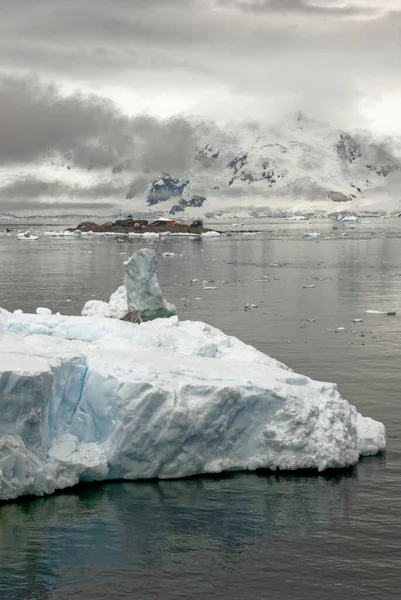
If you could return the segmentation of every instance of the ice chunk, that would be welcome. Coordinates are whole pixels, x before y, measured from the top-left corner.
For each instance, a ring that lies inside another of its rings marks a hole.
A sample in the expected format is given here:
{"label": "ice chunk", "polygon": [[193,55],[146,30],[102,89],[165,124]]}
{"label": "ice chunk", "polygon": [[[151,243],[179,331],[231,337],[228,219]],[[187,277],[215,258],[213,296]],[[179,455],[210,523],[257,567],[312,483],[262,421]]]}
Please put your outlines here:
{"label": "ice chunk", "polygon": [[317,239],[322,236],[321,235],[321,234],[317,232],[307,232],[303,234],[303,237],[306,239]]}
{"label": "ice chunk", "polygon": [[219,232],[215,231],[208,231],[201,234],[202,239],[203,238],[207,238],[220,237],[221,235]]}
{"label": "ice chunk", "polygon": [[38,240],[39,238],[40,237],[35,235],[29,230],[27,230],[27,231],[19,233],[16,236],[18,240]]}
{"label": "ice chunk", "polygon": [[52,313],[52,311],[48,308],[42,307],[38,307],[36,310],[36,314],[41,315],[51,315]]}
{"label": "ice chunk", "polygon": [[175,306],[164,300],[157,280],[156,269],[157,262],[155,252],[150,249],[143,249],[136,252],[129,260],[124,263],[125,268],[124,285],[119,287],[111,296],[108,303],[96,300],[89,300],[84,306],[81,313],[83,316],[100,317],[106,317],[118,319],[123,319],[129,314],[135,313],[144,321],[176,315]]}
{"label": "ice chunk", "polygon": [[392,316],[396,316],[396,311],[390,311],[372,310],[367,310],[366,309],[365,314],[380,315]]}
{"label": "ice chunk", "polygon": [[3,310],[0,317],[0,499],[9,499],[25,494],[47,494],[83,481],[107,479],[173,478],[205,473],[257,468],[286,469],[345,467],[356,463],[361,454],[372,454],[384,448],[386,443],[384,425],[363,417],[338,392],[335,385],[315,381],[295,373],[274,359],[204,323],[188,321],[180,323],[177,317],[155,320],[137,325],[113,319],[56,315],[13,314]]}
{"label": "ice chunk", "polygon": [[145,248],[136,252],[129,260],[124,263],[125,268],[124,283],[127,293],[128,310],[138,312],[142,320],[146,321],[161,318],[170,317],[176,314],[176,310],[174,305],[169,303],[163,299],[157,278],[156,271],[157,262],[155,253],[153,250]]}
{"label": "ice chunk", "polygon": [[121,286],[111,295],[108,303],[102,301],[94,300],[88,301],[84,306],[81,313],[84,316],[91,316],[106,317],[118,319],[122,319],[129,311],[128,306],[126,286]]}

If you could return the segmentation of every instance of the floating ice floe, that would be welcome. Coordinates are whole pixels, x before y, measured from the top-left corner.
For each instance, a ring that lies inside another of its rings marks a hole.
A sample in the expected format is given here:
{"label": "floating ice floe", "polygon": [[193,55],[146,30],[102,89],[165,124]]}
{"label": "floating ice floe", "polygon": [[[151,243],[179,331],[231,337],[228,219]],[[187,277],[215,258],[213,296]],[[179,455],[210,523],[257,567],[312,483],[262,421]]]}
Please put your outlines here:
{"label": "floating ice floe", "polygon": [[345,212],[334,213],[330,214],[329,217],[340,222],[347,223],[347,222],[352,223],[358,222],[361,218],[355,213],[354,213],[347,211],[343,211]]}
{"label": "floating ice floe", "polygon": [[303,237],[306,239],[317,239],[321,237],[321,234],[317,232],[307,232],[303,234]]}
{"label": "floating ice floe", "polygon": [[[7,500],[26,494],[44,495],[86,481],[117,479],[177,478],[196,474],[261,469],[281,470],[342,468],[356,463],[361,455],[377,453],[386,446],[385,428],[381,423],[364,417],[340,395],[334,384],[318,382],[292,371],[276,360],[204,323],[188,321],[180,322],[177,316],[136,324],[111,318],[55,315],[41,309],[38,314],[13,313],[0,309],[0,499]],[[142,250],[126,262],[126,303],[145,299],[144,290],[154,290],[155,285],[140,279],[146,275],[153,277],[154,253]],[[160,290],[156,293],[149,296],[148,314],[154,312],[154,300]],[[136,280],[138,289],[132,289]]]}
{"label": "floating ice floe", "polygon": [[57,231],[59,230],[54,230],[52,231],[46,231],[45,230],[44,235],[48,237],[81,237],[83,232],[76,230],[72,231],[68,230]]}
{"label": "floating ice floe", "polygon": [[18,240],[38,240],[39,238],[40,237],[35,235],[29,230],[27,230],[27,231],[19,233],[16,236]]}
{"label": "floating ice floe", "polygon": [[367,310],[366,309],[365,314],[377,315],[396,316],[396,311],[391,311],[371,310]]}
{"label": "floating ice floe", "polygon": [[221,235],[219,232],[215,231],[209,231],[201,234],[202,239],[203,238],[207,238],[220,237]]}

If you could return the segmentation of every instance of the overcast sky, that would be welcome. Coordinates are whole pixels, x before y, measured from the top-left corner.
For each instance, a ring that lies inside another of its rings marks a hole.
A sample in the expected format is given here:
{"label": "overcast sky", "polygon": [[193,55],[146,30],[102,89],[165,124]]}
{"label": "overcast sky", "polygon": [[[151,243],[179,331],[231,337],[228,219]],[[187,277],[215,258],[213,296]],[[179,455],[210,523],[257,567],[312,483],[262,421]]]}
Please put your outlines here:
{"label": "overcast sky", "polygon": [[[123,154],[127,141],[126,133],[132,125],[132,116],[145,113],[161,119],[179,114],[196,114],[222,123],[228,119],[251,119],[273,122],[285,113],[300,109],[310,116],[347,129],[366,127],[386,134],[401,133],[401,0],[0,0],[0,113],[2,133],[0,137],[0,162],[28,161],[53,145],[67,152],[75,144],[75,155],[97,167]],[[88,158],[88,140],[98,128],[108,141],[101,150],[92,147]],[[176,127],[178,153],[183,137],[188,145],[194,142],[182,121]],[[162,125],[148,119],[146,126],[162,135]],[[84,98],[88,94],[96,94],[114,102],[115,107],[103,100]]]}
{"label": "overcast sky", "polygon": [[182,111],[206,115],[216,119],[252,117],[268,120],[281,111],[302,109],[309,114],[342,126],[370,125],[389,131],[391,123],[401,132],[401,0],[0,0],[0,70],[7,73],[34,74],[63,86],[64,90],[77,90],[97,92],[115,99],[127,112],[149,111],[162,116]]}

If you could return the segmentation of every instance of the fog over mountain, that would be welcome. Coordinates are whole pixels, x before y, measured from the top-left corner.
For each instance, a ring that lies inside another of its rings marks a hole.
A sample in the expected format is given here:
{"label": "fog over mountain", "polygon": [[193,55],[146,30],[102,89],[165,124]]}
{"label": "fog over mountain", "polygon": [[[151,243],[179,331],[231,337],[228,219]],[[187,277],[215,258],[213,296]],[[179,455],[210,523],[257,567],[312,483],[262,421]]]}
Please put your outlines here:
{"label": "fog over mountain", "polygon": [[[401,6],[398,0],[162,0],[117,0],[111,4],[105,0],[41,0],[34,3],[29,0],[0,1],[2,16],[0,27],[0,212],[44,212],[65,208],[102,211],[127,210],[170,212],[178,204],[177,212],[209,212],[235,206],[305,206],[314,203],[329,210],[333,195],[341,194],[357,206],[380,204],[384,195],[395,195],[398,188],[398,160],[401,130],[400,52]],[[355,155],[350,162],[347,152]],[[303,126],[297,119],[302,114]]]}

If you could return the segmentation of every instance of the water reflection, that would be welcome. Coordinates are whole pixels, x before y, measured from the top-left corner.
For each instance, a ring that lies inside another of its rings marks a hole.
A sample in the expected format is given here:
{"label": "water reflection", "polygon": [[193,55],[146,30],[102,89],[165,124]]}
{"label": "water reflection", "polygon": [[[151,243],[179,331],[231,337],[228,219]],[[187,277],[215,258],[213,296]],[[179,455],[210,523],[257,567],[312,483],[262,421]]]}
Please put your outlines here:
{"label": "water reflection", "polygon": [[[88,298],[106,299],[121,283],[124,259],[139,247],[151,245],[160,257],[159,277],[166,298],[176,303],[181,318],[202,319],[252,344],[315,379],[338,381],[341,392],[363,413],[385,422],[389,441],[388,454],[363,460],[354,470],[332,476],[241,474],[233,476],[152,483],[114,483],[86,488],[48,498],[0,506],[0,598],[14,599],[169,598],[191,597],[343,600],[352,596],[388,600],[397,599],[401,582],[398,561],[400,538],[399,486],[401,479],[401,419],[398,396],[401,349],[401,320],[397,317],[364,317],[365,308],[399,309],[401,281],[399,265],[401,239],[333,240],[307,243],[294,233],[293,237],[229,238],[196,242],[180,239],[120,241],[105,239],[60,240],[44,239],[34,249],[11,239],[0,240],[0,307],[30,311],[41,305],[69,314],[76,314]],[[259,304],[258,309],[246,312],[240,309],[247,302]],[[203,280],[213,280],[216,290],[203,290]],[[175,260],[160,258],[163,251],[175,252]],[[333,332],[339,325],[347,328],[342,334]],[[353,324],[354,317],[363,317],[363,324]],[[303,289],[303,284],[313,284],[313,289]]]}
{"label": "water reflection", "polygon": [[51,497],[0,506],[0,597],[27,598],[34,591],[41,598],[53,598],[51,590],[80,583],[79,589],[88,584],[93,597],[97,597],[91,583],[101,575],[107,580],[119,582],[123,570],[130,576],[153,579],[160,572],[179,575],[177,568],[193,569],[197,573],[207,572],[209,560],[222,565],[240,566],[244,554],[257,553],[261,544],[267,551],[270,547],[315,535],[321,530],[336,530],[337,526],[351,523],[357,513],[363,486],[381,476],[385,457],[381,456],[362,462],[357,468],[325,476],[248,474],[143,483],[112,483],[79,488],[71,493],[59,494]]}

